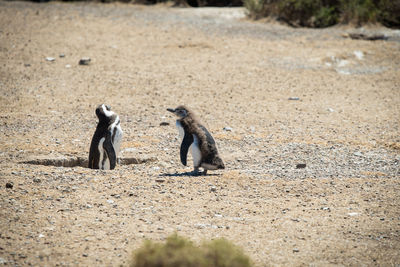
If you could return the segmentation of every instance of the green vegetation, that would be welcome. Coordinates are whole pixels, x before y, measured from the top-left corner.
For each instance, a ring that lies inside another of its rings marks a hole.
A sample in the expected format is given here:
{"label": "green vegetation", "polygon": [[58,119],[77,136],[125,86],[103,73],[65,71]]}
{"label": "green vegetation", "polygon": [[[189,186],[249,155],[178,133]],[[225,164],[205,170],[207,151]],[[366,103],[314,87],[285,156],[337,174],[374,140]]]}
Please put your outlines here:
{"label": "green vegetation", "polygon": [[247,9],[251,18],[257,19],[265,17],[273,17],[286,22],[293,26],[320,27],[326,27],[340,23],[350,23],[358,26],[367,23],[381,23],[386,26],[393,27],[400,27],[400,0],[383,0],[244,0],[244,5]]}
{"label": "green vegetation", "polygon": [[174,234],[167,238],[166,243],[157,243],[150,241],[145,241],[144,245],[133,253],[130,266],[133,267],[248,267],[252,266],[250,259],[244,254],[242,250],[225,239],[217,239],[210,242],[204,243],[200,246],[196,246],[189,240]]}

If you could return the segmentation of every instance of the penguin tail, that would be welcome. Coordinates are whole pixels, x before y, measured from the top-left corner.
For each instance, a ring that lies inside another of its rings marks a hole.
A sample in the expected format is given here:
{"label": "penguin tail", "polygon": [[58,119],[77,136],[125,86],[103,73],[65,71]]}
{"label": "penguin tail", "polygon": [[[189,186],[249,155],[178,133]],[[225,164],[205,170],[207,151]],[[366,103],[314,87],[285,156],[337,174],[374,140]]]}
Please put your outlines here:
{"label": "penguin tail", "polygon": [[225,166],[221,158],[220,157],[216,157],[214,161],[214,162],[217,167],[217,169],[225,169]]}

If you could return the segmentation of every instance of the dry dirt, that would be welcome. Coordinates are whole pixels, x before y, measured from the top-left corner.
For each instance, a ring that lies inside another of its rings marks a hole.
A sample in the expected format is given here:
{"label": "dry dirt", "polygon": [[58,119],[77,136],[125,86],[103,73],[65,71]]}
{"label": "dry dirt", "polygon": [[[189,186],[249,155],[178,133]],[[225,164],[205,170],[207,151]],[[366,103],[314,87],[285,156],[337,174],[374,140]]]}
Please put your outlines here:
{"label": "dry dirt", "polygon": [[[321,30],[291,28],[274,23],[246,21],[241,9],[185,9],[162,6],[151,7],[117,4],[0,2],[0,264],[15,266],[107,266],[126,265],[132,250],[140,246],[145,239],[160,240],[175,232],[197,242],[223,236],[242,247],[258,266],[400,266],[400,32],[377,27],[358,29],[340,26]],[[192,108],[214,135],[227,168],[223,171],[210,171],[206,177],[194,177],[187,174],[193,168],[180,165],[178,135],[173,118],[165,109],[185,103]],[[80,166],[67,167],[53,166],[77,157],[87,158],[91,138],[96,125],[95,106],[107,102],[120,116],[124,133],[121,158],[126,159],[112,171],[91,170]],[[352,40],[342,36],[348,32],[381,33],[388,35],[387,41]],[[91,57],[89,66],[77,65],[81,57]],[[51,165],[39,165],[23,163],[30,160]],[[297,169],[299,163],[305,163],[307,168]]]}

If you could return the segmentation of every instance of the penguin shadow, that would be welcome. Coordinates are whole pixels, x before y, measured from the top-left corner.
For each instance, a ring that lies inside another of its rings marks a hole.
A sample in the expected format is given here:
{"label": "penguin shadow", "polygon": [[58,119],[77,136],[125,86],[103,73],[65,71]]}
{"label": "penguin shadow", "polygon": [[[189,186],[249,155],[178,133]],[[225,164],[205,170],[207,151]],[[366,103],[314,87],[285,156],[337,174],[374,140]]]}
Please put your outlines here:
{"label": "penguin shadow", "polygon": [[222,174],[221,173],[205,174],[197,172],[197,173],[192,171],[191,172],[173,173],[162,173],[158,175],[161,177],[183,177],[187,176],[190,177],[194,177],[217,176],[222,176]]}

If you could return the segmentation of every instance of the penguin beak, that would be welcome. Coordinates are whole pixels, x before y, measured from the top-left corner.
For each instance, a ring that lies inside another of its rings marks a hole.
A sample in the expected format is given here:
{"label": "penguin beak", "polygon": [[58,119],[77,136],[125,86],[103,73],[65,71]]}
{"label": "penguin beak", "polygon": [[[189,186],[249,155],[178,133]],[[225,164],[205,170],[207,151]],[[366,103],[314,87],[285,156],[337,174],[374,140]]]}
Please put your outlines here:
{"label": "penguin beak", "polygon": [[167,111],[174,113],[175,113],[175,109],[167,108]]}

